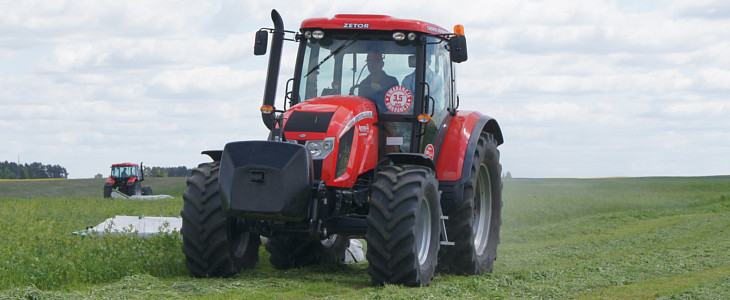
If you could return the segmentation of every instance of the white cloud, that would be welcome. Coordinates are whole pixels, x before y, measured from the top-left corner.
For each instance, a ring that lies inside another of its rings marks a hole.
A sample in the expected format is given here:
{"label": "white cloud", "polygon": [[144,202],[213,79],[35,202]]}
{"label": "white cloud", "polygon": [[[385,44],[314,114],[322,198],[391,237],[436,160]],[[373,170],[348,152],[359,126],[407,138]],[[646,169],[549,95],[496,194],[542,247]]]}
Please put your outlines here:
{"label": "white cloud", "polygon": [[151,79],[150,84],[154,87],[158,87],[163,90],[170,93],[176,94],[205,92],[211,94],[232,92],[230,91],[240,90],[245,87],[255,87],[259,80],[265,76],[265,72],[261,70],[244,71],[238,70],[232,70],[226,66],[218,66],[214,67],[205,67],[188,70],[174,70],[162,72]]}

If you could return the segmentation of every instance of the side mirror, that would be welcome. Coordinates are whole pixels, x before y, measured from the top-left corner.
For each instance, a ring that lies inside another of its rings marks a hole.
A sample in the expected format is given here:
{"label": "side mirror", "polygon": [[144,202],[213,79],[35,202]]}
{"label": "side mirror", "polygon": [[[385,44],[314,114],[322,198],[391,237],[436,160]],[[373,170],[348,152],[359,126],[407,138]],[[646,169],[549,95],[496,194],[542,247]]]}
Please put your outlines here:
{"label": "side mirror", "polygon": [[450,52],[451,59],[453,62],[460,63],[466,61],[468,57],[467,50],[466,40],[465,36],[461,35],[456,35],[449,38]]}
{"label": "side mirror", "polygon": [[259,30],[256,34],[254,48],[254,54],[258,56],[266,54],[267,50],[268,38],[268,32],[265,30]]}

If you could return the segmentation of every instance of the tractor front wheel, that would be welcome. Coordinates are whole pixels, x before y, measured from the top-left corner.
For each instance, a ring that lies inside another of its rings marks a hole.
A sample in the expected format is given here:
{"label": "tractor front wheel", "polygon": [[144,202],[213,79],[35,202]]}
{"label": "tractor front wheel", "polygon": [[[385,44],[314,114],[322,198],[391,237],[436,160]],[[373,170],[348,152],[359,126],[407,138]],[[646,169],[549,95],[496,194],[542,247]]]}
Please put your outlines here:
{"label": "tractor front wheel", "polygon": [[183,237],[183,245],[182,249],[185,256],[185,262],[192,277],[230,277],[237,274],[241,269],[252,268],[258,260],[258,252],[261,242],[259,236],[250,232],[243,220],[226,216],[222,209],[218,186],[219,162],[201,164],[193,170],[192,175],[187,181],[187,189],[183,196],[184,204],[181,214],[183,221],[181,232]]}
{"label": "tractor front wheel", "polygon": [[413,286],[429,286],[434,274],[439,246],[441,213],[438,189],[438,182],[432,169],[420,166],[395,166],[386,166],[378,172],[374,181],[367,222],[368,226],[366,235],[367,247],[368,272],[374,285],[380,285],[386,283]]}
{"label": "tractor front wheel", "polygon": [[104,198],[111,198],[112,188],[111,186],[104,186],[103,195]]}
{"label": "tractor front wheel", "polygon": [[439,271],[451,274],[478,275],[492,271],[494,262],[497,256],[496,252],[498,243],[501,224],[502,194],[501,167],[499,160],[500,156],[496,141],[490,133],[482,133],[479,138],[470,169],[470,176],[463,189],[463,198],[459,206],[454,208],[446,223],[447,237],[456,245],[442,247],[439,256]]}

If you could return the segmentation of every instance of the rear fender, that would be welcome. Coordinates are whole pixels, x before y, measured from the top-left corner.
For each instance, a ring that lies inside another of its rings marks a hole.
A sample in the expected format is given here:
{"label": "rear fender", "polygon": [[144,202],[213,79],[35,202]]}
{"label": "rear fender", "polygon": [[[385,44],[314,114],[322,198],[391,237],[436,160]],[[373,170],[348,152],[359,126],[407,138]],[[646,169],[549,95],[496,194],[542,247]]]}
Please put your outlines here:
{"label": "rear fender", "polygon": [[451,120],[449,126],[447,135],[439,151],[439,155],[436,167],[437,175],[440,181],[459,181],[463,184],[468,178],[468,169],[463,166],[470,166],[472,162],[473,156],[471,155],[474,151],[481,132],[488,132],[493,134],[499,145],[503,143],[503,139],[500,127],[495,119],[477,112],[459,111]]}
{"label": "rear fender", "polygon": [[215,162],[219,162],[221,159],[223,152],[222,150],[207,150],[200,153],[206,155],[207,155]]}
{"label": "rear fender", "polygon": [[135,177],[130,177],[128,181],[127,180],[126,185],[131,187],[134,184],[138,182],[138,179]]}
{"label": "rear fender", "polygon": [[448,215],[451,209],[459,206],[463,198],[463,193],[464,185],[469,179],[470,167],[473,161],[473,154],[476,149],[481,132],[487,132],[492,134],[495,138],[498,145],[503,144],[503,138],[501,130],[495,119],[476,112],[457,112],[457,115],[453,117],[448,129],[449,131],[440,150],[442,154],[448,153],[453,155],[439,155],[436,168],[439,181],[439,188],[442,192],[441,203],[443,212]]}

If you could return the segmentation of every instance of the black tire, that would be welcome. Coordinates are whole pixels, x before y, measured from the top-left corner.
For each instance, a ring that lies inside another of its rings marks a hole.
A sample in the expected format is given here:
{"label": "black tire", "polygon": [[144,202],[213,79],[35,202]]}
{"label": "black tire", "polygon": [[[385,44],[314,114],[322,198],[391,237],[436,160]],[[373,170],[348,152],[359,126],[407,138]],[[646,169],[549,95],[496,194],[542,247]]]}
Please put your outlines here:
{"label": "black tire", "polygon": [[269,238],[265,246],[267,250],[270,254],[269,259],[272,265],[277,269],[285,269],[298,268],[315,264],[344,262],[345,258],[345,252],[348,247],[350,242],[348,237],[344,235],[333,235],[329,238],[321,241],[294,237],[275,237]]}
{"label": "black tire", "polygon": [[152,188],[149,186],[143,186],[142,189],[142,195],[153,195]]}
{"label": "black tire", "polygon": [[441,209],[439,200],[438,183],[433,170],[420,166],[386,166],[377,173],[372,192],[367,220],[368,227],[366,233],[368,269],[373,285],[380,285],[385,283],[412,286],[428,286],[434,275],[439,247]]}
{"label": "black tire", "polygon": [[218,186],[219,162],[201,164],[193,170],[192,175],[187,181],[187,189],[183,196],[184,204],[181,214],[183,221],[181,231],[183,238],[182,250],[185,255],[185,262],[192,277],[230,277],[236,275],[242,269],[253,268],[258,259],[258,252],[261,242],[259,236],[248,231],[243,220],[226,216],[222,209]]}
{"label": "black tire", "polygon": [[502,189],[500,155],[496,141],[490,133],[481,133],[473,157],[469,180],[464,184],[463,198],[459,206],[454,208],[446,221],[447,237],[456,245],[442,247],[439,256],[439,272],[451,274],[477,275],[492,272],[493,264],[497,257],[496,253],[501,225]]}
{"label": "black tire", "polygon": [[126,194],[129,196],[142,195],[141,186],[141,184],[137,181],[135,181],[131,186],[127,186]]}
{"label": "black tire", "polygon": [[104,186],[103,195],[104,198],[111,198],[112,188],[111,186]]}

